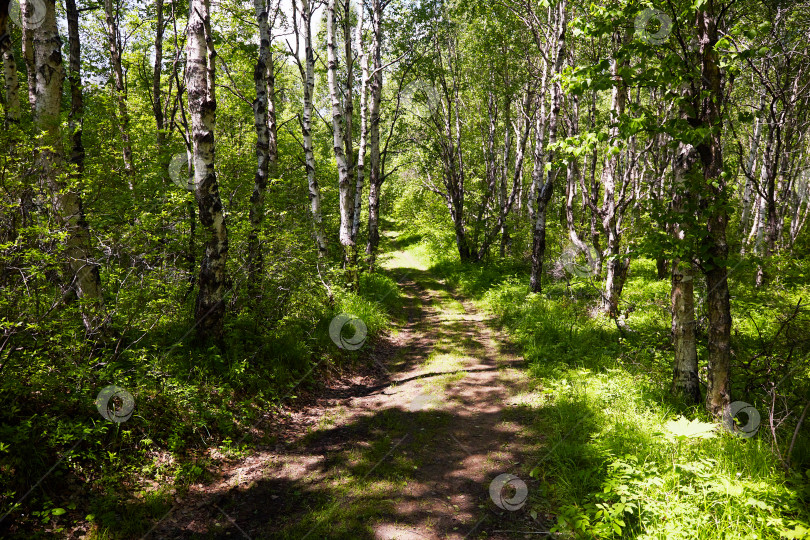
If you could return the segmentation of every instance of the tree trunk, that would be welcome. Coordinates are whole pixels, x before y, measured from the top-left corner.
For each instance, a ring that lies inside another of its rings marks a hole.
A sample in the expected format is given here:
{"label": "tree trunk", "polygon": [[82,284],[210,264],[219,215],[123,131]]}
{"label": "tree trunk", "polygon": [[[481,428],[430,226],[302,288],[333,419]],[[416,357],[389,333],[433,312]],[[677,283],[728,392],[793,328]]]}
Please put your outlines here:
{"label": "tree trunk", "polygon": [[216,100],[214,90],[215,65],[210,32],[209,0],[192,0],[188,29],[186,82],[191,120],[193,147],[195,194],[202,226],[207,229],[208,235],[199,275],[199,289],[195,309],[198,340],[206,341],[212,339],[218,342],[222,339],[225,308],[226,264],[228,248],[227,230],[215,169],[215,140]]}
{"label": "tree trunk", "polygon": [[656,273],[657,279],[661,280],[666,278],[669,268],[669,262],[666,258],[658,257],[656,260]]}
{"label": "tree trunk", "polygon": [[707,222],[708,234],[705,239],[708,256],[703,262],[707,288],[708,334],[708,386],[706,399],[707,409],[717,417],[722,417],[730,426],[732,422],[730,415],[730,344],[731,322],[727,267],[728,246],[726,240],[726,230],[728,221],[726,183],[723,173],[722,139],[723,93],[719,63],[715,46],[718,40],[717,22],[713,4],[709,3],[698,13],[697,24],[699,36],[701,60],[701,75],[705,97],[703,101],[702,124],[711,127],[711,132],[699,147],[706,183],[709,193]]}
{"label": "tree trunk", "polygon": [[504,111],[504,128],[503,159],[500,178],[498,195],[499,201],[499,229],[500,235],[499,250],[499,254],[502,259],[505,256],[506,248],[509,242],[509,233],[505,217],[508,213],[507,206],[507,188],[509,173],[509,160],[512,142],[511,135],[512,126],[511,115],[512,101],[511,94],[506,97]]}
{"label": "tree trunk", "polygon": [[[336,38],[336,0],[329,0],[327,7],[327,19],[326,23],[327,41],[327,64],[329,92],[332,109],[333,147],[338,171],[340,219],[339,240],[344,250],[347,284],[352,290],[357,290],[356,259],[356,245],[351,237],[352,215],[354,207],[353,172],[351,157],[346,155],[347,129],[346,122],[347,116],[341,101],[340,95],[341,91],[338,80],[338,60]],[[350,63],[350,58],[346,58],[346,63]]]}
{"label": "tree trunk", "polygon": [[154,55],[152,87],[152,105],[156,126],[156,135],[158,158],[161,169],[161,173],[165,179],[167,171],[168,161],[165,145],[165,132],[164,117],[161,93],[161,81],[163,57],[163,45],[164,27],[163,0],[155,0],[156,18],[155,50]]}
{"label": "tree trunk", "polygon": [[259,30],[259,51],[254,71],[254,85],[256,96],[253,102],[254,118],[254,126],[257,138],[255,151],[257,162],[253,191],[250,200],[249,220],[251,227],[248,239],[248,282],[251,296],[255,296],[263,269],[263,257],[259,240],[264,216],[264,205],[269,176],[276,173],[277,151],[274,94],[274,68],[271,50],[272,37],[266,0],[254,0],[255,15]]}
{"label": "tree trunk", "polygon": [[14,50],[8,30],[8,23],[9,19],[6,15],[0,22],[0,53],[2,57],[4,72],[4,87],[6,96],[5,119],[6,126],[12,123],[19,124],[20,118],[19,83],[16,61],[14,54]]}
{"label": "tree trunk", "polygon": [[[314,88],[314,71],[315,61],[312,43],[312,22],[313,10],[308,0],[301,0],[302,22],[301,32],[305,50],[305,59],[303,67],[299,64],[303,85],[302,133],[311,215],[312,213],[314,234],[319,258],[325,257],[327,253],[326,237],[323,230],[320,188],[315,173],[314,147],[312,137],[312,127]],[[294,6],[298,4],[294,2]]]}
{"label": "tree trunk", "polygon": [[[756,173],[762,124],[761,113],[755,117],[749,155],[746,167],[747,172],[741,200],[742,208],[739,226],[741,235],[746,234],[750,225],[751,202],[752,194],[754,190],[754,180]],[[745,238],[743,235],[741,243],[741,254],[745,254]],[[760,110],[762,110],[764,103],[764,97],[760,102]]]}
{"label": "tree trunk", "polygon": [[368,257],[369,270],[373,272],[376,262],[376,255],[379,242],[379,210],[381,185],[383,181],[380,145],[380,113],[383,81],[381,52],[382,46],[382,0],[372,0],[372,41],[373,71],[370,82],[369,139],[369,155],[370,165],[369,176],[368,223],[368,240],[366,250]]}
{"label": "tree trunk", "polygon": [[[546,213],[552,194],[555,182],[561,167],[555,163],[555,150],[548,149],[546,160],[552,164],[544,184],[541,179],[545,169],[537,166],[538,158],[542,164],[543,148],[542,131],[535,141],[535,166],[533,172],[533,184],[539,187],[536,194],[536,200],[529,203],[536,205],[534,213],[533,226],[533,236],[531,256],[530,288],[532,292],[541,292],[543,262],[546,244]],[[554,20],[555,47],[552,72],[555,76],[561,72],[563,60],[566,56],[565,51],[566,15],[567,0],[561,0],[557,5],[550,8],[557,11]],[[549,116],[549,124],[548,147],[551,148],[556,142],[557,130],[562,94],[562,90],[559,80],[555,79],[552,84],[551,95],[551,108]],[[540,117],[544,116],[541,111]]]}
{"label": "tree trunk", "polygon": [[361,3],[358,9],[358,20],[356,30],[356,47],[360,56],[361,72],[361,83],[360,114],[361,120],[360,137],[356,167],[356,187],[354,199],[353,220],[351,236],[356,245],[360,225],[362,206],[362,198],[365,179],[365,156],[367,145],[368,121],[368,97],[369,72],[368,55],[365,50],[363,34],[364,11]]}
{"label": "tree trunk", "polygon": [[[601,212],[602,227],[606,235],[608,256],[605,288],[603,293],[602,310],[614,318],[618,316],[618,305],[626,278],[630,260],[621,257],[621,223],[624,211],[624,199],[626,185],[622,185],[620,200],[617,201],[617,184],[620,180],[619,159],[621,154],[620,141],[620,127],[621,117],[624,113],[627,99],[626,86],[621,76],[622,68],[626,66],[626,62],[614,57],[611,66],[611,73],[614,83],[612,88],[609,135],[611,143],[602,176],[603,192],[603,200]],[[619,30],[613,35],[618,49],[625,39],[624,30]],[[621,182],[626,182],[626,178],[622,178]]]}
{"label": "tree trunk", "polygon": [[[674,351],[673,378],[671,389],[672,394],[692,404],[700,403],[701,396],[699,383],[695,331],[694,290],[694,270],[691,261],[674,258],[672,262],[671,289],[671,305],[672,315],[671,328]],[[674,183],[672,212],[677,216],[684,212],[685,203],[690,197],[688,188],[687,177],[691,172],[698,156],[691,145],[680,143],[678,153],[673,164]],[[677,223],[673,227],[673,235],[676,242],[684,242],[685,233]]]}
{"label": "tree trunk", "polygon": [[[33,29],[29,29],[26,24],[23,24],[22,33],[22,41],[21,45],[23,58],[25,62],[27,77],[28,100],[32,111],[36,108],[36,69],[34,55]],[[24,9],[24,3],[20,2],[21,9]]]}
{"label": "tree trunk", "polygon": [[692,404],[700,403],[701,396],[698,375],[695,328],[694,299],[694,271],[691,262],[675,259],[672,263],[672,279],[671,283],[672,335],[674,350],[673,379],[671,389],[673,395]]}
{"label": "tree trunk", "polygon": [[37,157],[37,165],[45,184],[49,185],[54,198],[54,207],[61,226],[67,231],[65,252],[71,277],[70,286],[80,299],[83,322],[88,332],[95,332],[103,322],[103,300],[98,266],[91,259],[91,238],[82,207],[82,201],[78,193],[67,188],[59,178],[64,169],[60,120],[61,99],[64,74],[62,63],[61,46],[53,0],[44,0],[46,11],[42,22],[38,28],[25,28],[34,46],[32,52],[35,76],[34,87],[34,120],[36,128],[44,134]]}
{"label": "tree trunk", "polygon": [[70,161],[76,167],[76,171],[80,176],[84,170],[85,151],[82,140],[83,120],[83,96],[81,80],[81,68],[79,26],[79,14],[75,0],[65,0],[68,27],[69,49],[69,78],[71,97],[71,109],[68,117],[71,143],[71,154]]}
{"label": "tree trunk", "polygon": [[117,106],[117,121],[121,135],[123,161],[129,189],[134,190],[133,178],[134,170],[130,137],[128,108],[127,103],[127,91],[122,71],[120,37],[116,9],[113,5],[113,0],[104,0],[105,20],[110,55],[111,69],[114,87],[114,95]]}

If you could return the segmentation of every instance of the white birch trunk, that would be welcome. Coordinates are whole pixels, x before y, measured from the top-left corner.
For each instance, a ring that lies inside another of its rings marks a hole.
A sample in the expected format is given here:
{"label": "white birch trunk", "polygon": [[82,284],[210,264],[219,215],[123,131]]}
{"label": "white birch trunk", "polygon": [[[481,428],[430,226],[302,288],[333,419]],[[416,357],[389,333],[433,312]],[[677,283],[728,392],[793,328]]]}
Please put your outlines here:
{"label": "white birch trunk", "polygon": [[[538,120],[538,134],[535,144],[535,166],[533,172],[533,199],[529,203],[536,205],[534,211],[531,260],[530,288],[532,292],[541,292],[543,262],[546,244],[546,211],[552,195],[555,183],[561,168],[554,164],[555,153],[552,149],[544,151],[543,144],[542,121]],[[554,11],[554,36],[551,60],[551,73],[555,76],[561,73],[565,52],[566,16],[567,0],[561,0],[549,9]],[[551,106],[548,121],[548,146],[551,147],[556,142],[562,96],[561,82],[556,79],[552,81],[551,94]],[[546,160],[553,165],[546,174],[544,165]],[[540,119],[544,116],[544,105],[541,109]],[[543,163],[542,169],[537,163]],[[545,182],[541,181],[545,175]]]}
{"label": "white birch trunk", "polygon": [[192,130],[195,195],[198,206],[201,225],[209,232],[200,268],[198,293],[195,309],[198,339],[220,341],[222,337],[225,306],[224,302],[228,245],[227,229],[215,169],[215,136],[216,100],[214,91],[215,59],[210,32],[209,0],[192,0],[188,30],[186,83]]}
{"label": "white birch trunk", "polygon": [[313,103],[315,81],[314,72],[315,60],[312,42],[312,23],[313,9],[309,0],[301,0],[301,9],[302,21],[301,30],[305,51],[304,64],[301,68],[303,87],[302,135],[311,214],[312,214],[314,234],[319,258],[324,258],[327,253],[327,245],[323,227],[320,187],[316,177],[315,170],[314,148],[312,136]]}
{"label": "white birch trunk", "polygon": [[260,274],[263,268],[263,259],[259,239],[263,221],[265,196],[270,174],[275,174],[277,148],[275,131],[274,82],[273,63],[271,53],[272,34],[268,19],[267,0],[254,0],[254,11],[259,31],[259,49],[258,56],[254,69],[254,86],[256,97],[253,102],[254,120],[254,127],[257,137],[255,151],[257,163],[254,179],[254,187],[250,200],[249,218],[251,229],[248,238],[248,283],[253,297],[261,280]]}
{"label": "white birch trunk", "polygon": [[367,145],[368,121],[369,79],[369,68],[368,55],[365,49],[363,35],[364,11],[361,3],[357,15],[358,19],[356,30],[356,45],[360,59],[362,73],[361,78],[360,119],[361,117],[360,136],[356,169],[356,185],[354,201],[353,220],[351,236],[356,244],[360,225],[362,206],[362,198],[365,179],[365,156]]}
{"label": "white birch trunk", "polygon": [[6,100],[5,120],[6,124],[12,123],[19,124],[20,118],[19,81],[17,71],[16,61],[11,40],[7,32],[8,17],[3,22],[3,26],[0,30],[0,36],[5,36],[6,38],[0,42],[0,56],[2,56],[4,85]]}
{"label": "white birch trunk", "polygon": [[[695,327],[694,292],[694,268],[691,261],[674,258],[672,262],[671,281],[671,334],[674,348],[673,377],[671,388],[672,394],[694,404],[700,403],[701,398],[698,374]],[[695,149],[690,145],[680,143],[673,165],[674,184],[672,210],[677,215],[684,211],[685,202],[690,198],[687,189],[687,176],[694,166],[697,157]],[[676,221],[672,233],[676,242],[683,242],[685,236],[684,232]]]}
{"label": "white birch trunk", "polygon": [[355,283],[355,278],[352,271],[352,261],[355,250],[355,244],[351,236],[351,228],[353,220],[354,198],[350,161],[345,152],[346,136],[346,114],[341,101],[340,89],[337,72],[338,68],[338,59],[336,37],[336,0],[329,0],[327,7],[326,31],[327,37],[327,67],[329,94],[332,108],[333,146],[337,167],[338,175],[340,219],[339,240],[344,249],[346,265],[349,271],[348,284],[353,287]]}
{"label": "white birch trunk", "polygon": [[368,238],[366,250],[368,257],[369,270],[373,271],[375,266],[377,248],[379,241],[379,213],[380,191],[383,180],[380,144],[380,113],[383,81],[381,52],[382,48],[382,0],[372,0],[372,38],[373,72],[370,79],[369,142],[369,157],[370,163],[369,182],[368,217]]}
{"label": "white birch trunk", "polygon": [[37,165],[44,183],[49,186],[54,200],[54,207],[61,226],[68,231],[65,250],[71,282],[70,286],[76,293],[81,303],[83,323],[88,332],[95,332],[103,323],[103,300],[98,265],[91,259],[91,238],[82,207],[82,201],[78,193],[67,189],[59,177],[63,171],[64,163],[60,117],[62,90],[64,76],[61,51],[61,41],[56,20],[54,0],[44,0],[46,11],[44,19],[38,28],[25,28],[34,46],[32,52],[35,76],[34,85],[34,120],[36,128],[44,134],[37,158]]}

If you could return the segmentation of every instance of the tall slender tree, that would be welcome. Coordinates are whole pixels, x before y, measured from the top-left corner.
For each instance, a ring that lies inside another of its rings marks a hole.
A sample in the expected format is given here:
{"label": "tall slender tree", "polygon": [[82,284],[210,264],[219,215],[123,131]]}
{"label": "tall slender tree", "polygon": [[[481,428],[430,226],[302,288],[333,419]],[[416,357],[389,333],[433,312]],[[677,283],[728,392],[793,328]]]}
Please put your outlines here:
{"label": "tall slender tree", "polygon": [[32,51],[36,77],[34,83],[34,124],[43,135],[39,145],[36,163],[44,185],[50,189],[55,212],[59,222],[67,234],[65,245],[66,265],[70,281],[68,285],[80,300],[83,322],[88,332],[96,332],[104,322],[103,303],[99,269],[92,257],[90,232],[84,215],[81,196],[74,187],[65,185],[61,177],[64,172],[64,155],[62,143],[61,116],[62,85],[64,78],[61,49],[61,40],[57,25],[55,4],[54,0],[44,0],[45,12],[40,24],[33,28],[28,27],[29,16],[23,16],[23,23],[34,47]]}
{"label": "tall slender tree", "polygon": [[[356,245],[351,234],[354,206],[354,165],[351,153],[351,100],[350,93],[346,96],[344,104],[338,71],[337,12],[337,0],[328,0],[326,18],[327,70],[329,91],[332,113],[333,148],[337,166],[338,176],[340,218],[339,239],[344,251],[344,262],[346,269],[348,286],[356,290],[359,278],[356,266],[357,258]],[[350,42],[345,48],[348,86],[352,84],[350,67],[352,63],[350,41],[351,32],[345,37],[348,27],[344,24],[344,39]],[[344,22],[349,16],[349,1],[345,0],[344,5]]]}
{"label": "tall slender tree", "polygon": [[381,0],[371,0],[371,11],[372,43],[371,47],[372,67],[370,78],[367,82],[370,96],[369,114],[369,184],[368,207],[368,236],[366,250],[369,269],[373,272],[376,262],[376,255],[379,243],[379,215],[380,193],[384,177],[382,165],[380,129],[380,113],[382,97],[383,83],[382,49],[383,43],[383,12],[388,3]]}
{"label": "tall slender tree", "polygon": [[105,21],[110,59],[110,66],[114,97],[116,102],[117,110],[117,123],[121,137],[123,162],[128,185],[130,190],[134,189],[133,177],[135,170],[133,162],[129,114],[127,99],[127,89],[122,66],[122,47],[119,26],[119,13],[118,6],[112,2],[116,0],[104,0]]}
{"label": "tall slender tree", "polygon": [[219,342],[222,338],[225,309],[226,266],[228,249],[228,236],[225,217],[220,197],[215,165],[215,132],[216,110],[215,77],[215,53],[210,27],[209,0],[192,0],[188,27],[186,83],[192,130],[195,195],[199,211],[200,223],[209,232],[200,269],[195,314],[198,338],[202,340],[214,339]]}
{"label": "tall slender tree", "polygon": [[10,4],[9,0],[0,0],[0,54],[3,64],[3,72],[5,96],[6,101],[5,106],[5,121],[7,125],[10,123],[18,124],[20,120],[19,81],[17,73],[17,67],[9,24],[9,14],[8,12]]}
{"label": "tall slender tree", "polygon": [[263,258],[259,240],[265,211],[264,204],[268,180],[277,174],[277,127],[275,107],[275,77],[272,50],[272,30],[278,9],[274,9],[273,17],[270,21],[267,0],[254,0],[254,9],[259,31],[259,51],[254,71],[254,85],[256,96],[253,102],[254,118],[254,125],[257,137],[256,146],[257,165],[253,190],[250,200],[249,217],[251,228],[248,238],[248,281],[254,294],[263,268]]}
{"label": "tall slender tree", "polygon": [[[548,49],[546,64],[551,80],[550,110],[548,116],[548,142],[544,140],[543,132],[545,125],[545,107],[541,107],[541,111],[538,116],[535,139],[535,162],[532,174],[532,198],[530,202],[533,206],[530,288],[533,292],[540,292],[542,288],[542,273],[546,244],[546,214],[556,181],[562,166],[555,161],[556,155],[554,148],[557,139],[562,95],[562,90],[559,78],[566,55],[565,50],[567,23],[567,0],[561,0],[549,8],[552,24],[551,37],[551,45]],[[544,92],[541,92],[540,99],[545,100]]]}
{"label": "tall slender tree", "polygon": [[[327,253],[327,243],[324,231],[321,204],[321,190],[316,174],[312,128],[312,122],[314,110],[315,68],[315,56],[313,47],[312,30],[313,17],[316,7],[308,0],[300,0],[300,9],[298,0],[293,0],[293,26],[295,37],[295,47],[289,47],[300,74],[303,87],[303,100],[300,121],[309,200],[312,219],[314,236],[319,258],[324,258]],[[299,42],[303,42],[304,50],[304,59],[300,59]],[[300,11],[300,22],[298,13]]]}

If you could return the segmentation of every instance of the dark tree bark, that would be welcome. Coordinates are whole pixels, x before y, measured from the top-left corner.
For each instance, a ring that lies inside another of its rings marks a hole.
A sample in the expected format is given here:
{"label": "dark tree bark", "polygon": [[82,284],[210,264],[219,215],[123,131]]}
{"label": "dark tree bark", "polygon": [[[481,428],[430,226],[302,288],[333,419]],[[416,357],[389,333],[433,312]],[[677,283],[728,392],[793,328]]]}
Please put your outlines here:
{"label": "dark tree bark", "polygon": [[156,137],[158,158],[161,168],[161,174],[166,175],[169,162],[165,147],[166,145],[166,129],[163,109],[162,98],[161,84],[163,57],[163,40],[165,28],[164,15],[164,0],[155,0],[156,18],[156,30],[154,46],[154,56],[152,86],[152,106],[156,127]]}
{"label": "dark tree bark", "polygon": [[702,262],[706,278],[708,323],[708,384],[706,402],[708,411],[731,425],[730,410],[730,344],[731,322],[727,264],[728,250],[726,235],[728,221],[726,180],[723,174],[722,136],[721,129],[723,114],[723,90],[718,57],[715,47],[718,41],[717,13],[719,9],[713,0],[709,0],[697,14],[698,40],[700,44],[701,72],[703,95],[700,122],[711,130],[707,138],[698,145],[698,150],[703,167],[705,181],[708,192],[706,213],[708,234],[705,238],[705,245],[708,255]]}

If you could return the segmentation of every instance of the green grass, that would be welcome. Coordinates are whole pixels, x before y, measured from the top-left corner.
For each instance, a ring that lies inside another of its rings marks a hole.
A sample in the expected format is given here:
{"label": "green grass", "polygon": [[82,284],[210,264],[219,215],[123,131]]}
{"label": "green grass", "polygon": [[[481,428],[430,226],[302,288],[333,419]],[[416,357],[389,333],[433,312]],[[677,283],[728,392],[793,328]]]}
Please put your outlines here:
{"label": "green grass", "polygon": [[[764,413],[758,434],[749,440],[720,431],[711,439],[668,440],[665,423],[680,416],[711,422],[702,407],[685,407],[669,396],[672,352],[669,337],[669,281],[656,279],[654,260],[634,259],[620,305],[628,329],[623,337],[612,320],[593,313],[602,283],[585,280],[555,281],[545,277],[543,294],[529,294],[526,266],[505,260],[484,265],[461,264],[435,239],[425,239],[413,250],[433,272],[495,316],[497,324],[510,334],[525,356],[535,387],[521,398],[538,431],[547,435],[531,475],[541,481],[537,491],[530,494],[532,511],[556,515],[556,530],[565,536],[581,538],[702,538],[799,538],[810,530],[810,438],[805,424],[793,454],[793,469],[786,473],[772,448],[773,439],[766,424],[767,403],[761,390],[763,361],[758,354],[767,349],[774,363],[793,352],[796,378],[784,388],[788,400],[799,398],[810,386],[807,337],[810,329],[806,315],[800,315],[779,335],[779,329],[800,298],[808,298],[807,268],[795,263],[763,291],[752,288],[751,268],[742,263],[731,272],[735,356],[734,399],[747,400]],[[699,359],[705,365],[705,313],[698,302]],[[776,435],[783,452],[793,431],[784,426]],[[705,285],[698,283],[696,296],[705,296]]]}
{"label": "green grass", "polygon": [[[809,527],[810,480],[806,450],[807,436],[794,456],[795,470],[786,476],[770,447],[771,439],[764,423],[756,437],[747,440],[723,433],[710,440],[690,440],[677,445],[664,437],[665,421],[680,416],[709,420],[700,408],[684,408],[668,396],[671,354],[668,343],[667,282],[654,280],[652,261],[636,261],[622,300],[635,308],[627,320],[628,338],[624,340],[611,321],[589,315],[593,297],[582,284],[580,294],[566,294],[561,283],[549,284],[543,295],[528,294],[526,278],[507,278],[482,295],[481,304],[493,312],[522,348],[542,399],[535,401],[536,421],[551,434],[533,474],[549,487],[533,499],[537,509],[558,515],[558,531],[581,537],[686,538],[776,538],[795,535]],[[793,300],[784,298],[762,309],[775,321],[778,312]],[[735,328],[742,334],[751,332],[751,326],[742,323]],[[743,319],[739,310],[747,303],[737,301],[736,320]],[[705,359],[703,346],[699,357]]]}

